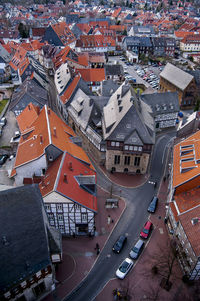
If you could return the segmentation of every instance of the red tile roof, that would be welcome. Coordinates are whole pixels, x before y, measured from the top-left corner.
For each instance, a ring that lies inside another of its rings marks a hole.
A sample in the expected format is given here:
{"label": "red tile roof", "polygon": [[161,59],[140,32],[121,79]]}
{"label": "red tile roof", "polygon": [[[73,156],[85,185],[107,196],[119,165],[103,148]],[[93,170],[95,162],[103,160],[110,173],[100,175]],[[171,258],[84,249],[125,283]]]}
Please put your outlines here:
{"label": "red tile roof", "polygon": [[62,22],[58,23],[51,25],[53,30],[54,30],[57,35],[64,45],[68,45],[75,41],[76,39],[74,35],[65,22]]}
{"label": "red tile roof", "polygon": [[80,76],[76,76],[72,81],[64,92],[60,97],[60,98],[63,103],[63,104],[67,103],[67,102],[76,88],[78,83],[79,82],[81,77]]}
{"label": "red tile roof", "polygon": [[[26,163],[37,159],[45,154],[45,150],[47,146],[52,145],[61,150],[61,151],[65,151],[71,154],[75,157],[87,163],[91,166],[92,165],[88,157],[82,148],[73,143],[70,138],[75,135],[72,129],[67,125],[50,109],[46,106],[44,106],[35,120],[34,120],[36,114],[27,108],[17,117],[17,121],[21,119],[21,124],[23,128],[26,126],[26,130],[22,131],[17,152],[15,163],[15,168]],[[28,121],[29,117],[30,113],[30,124],[28,128],[26,121],[23,125],[22,118]]]}
{"label": "red tile roof", "polygon": [[48,169],[46,173],[45,178],[39,185],[43,197],[44,197],[53,191],[57,192],[68,199],[73,201],[93,211],[97,212],[97,200],[96,196],[91,194],[82,188],[80,186],[77,180],[76,181],[76,176],[84,175],[85,176],[95,176],[96,172],[90,168],[90,166],[75,158],[68,153],[64,153],[56,159]]}
{"label": "red tile roof", "polygon": [[81,77],[85,80],[83,81],[90,82],[100,82],[105,80],[105,72],[104,68],[93,68],[89,69],[78,69],[78,70],[81,75]]}

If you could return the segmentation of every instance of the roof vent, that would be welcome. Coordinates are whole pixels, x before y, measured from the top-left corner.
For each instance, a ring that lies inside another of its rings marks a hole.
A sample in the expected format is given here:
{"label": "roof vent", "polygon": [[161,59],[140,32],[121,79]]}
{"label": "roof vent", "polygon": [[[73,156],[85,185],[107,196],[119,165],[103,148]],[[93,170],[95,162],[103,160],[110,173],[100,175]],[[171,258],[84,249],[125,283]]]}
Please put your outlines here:
{"label": "roof vent", "polygon": [[122,106],[119,106],[119,112],[121,112],[123,108]]}
{"label": "roof vent", "polygon": [[54,135],[56,138],[56,127],[54,127],[53,130]]}
{"label": "roof vent", "polygon": [[72,162],[70,160],[69,164],[69,168],[72,172],[73,171]]}
{"label": "roof vent", "polygon": [[44,136],[40,135],[40,144],[44,143],[43,142],[43,137]]}
{"label": "roof vent", "polygon": [[193,218],[191,221],[192,224],[194,225],[199,223],[200,222],[200,218],[196,217],[197,218]]}
{"label": "roof vent", "polygon": [[67,175],[68,174],[64,173],[64,180],[63,178],[64,182],[68,183],[67,182]]}

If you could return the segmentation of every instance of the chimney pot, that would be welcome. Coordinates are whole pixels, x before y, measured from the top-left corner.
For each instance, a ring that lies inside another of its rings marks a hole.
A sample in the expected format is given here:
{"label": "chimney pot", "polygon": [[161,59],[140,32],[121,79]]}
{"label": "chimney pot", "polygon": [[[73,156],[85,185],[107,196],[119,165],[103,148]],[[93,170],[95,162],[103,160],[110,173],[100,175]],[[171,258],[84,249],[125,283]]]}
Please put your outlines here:
{"label": "chimney pot", "polygon": [[50,115],[50,108],[47,109],[49,110],[47,110],[49,115]]}

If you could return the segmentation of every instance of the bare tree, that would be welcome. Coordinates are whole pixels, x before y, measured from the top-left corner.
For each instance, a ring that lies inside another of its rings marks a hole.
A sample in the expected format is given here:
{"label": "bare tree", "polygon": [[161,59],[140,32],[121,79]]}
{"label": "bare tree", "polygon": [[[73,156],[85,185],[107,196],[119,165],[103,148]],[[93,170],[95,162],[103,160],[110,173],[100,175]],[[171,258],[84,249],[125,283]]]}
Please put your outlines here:
{"label": "bare tree", "polygon": [[172,276],[172,275],[176,277],[177,277],[174,272],[174,268],[178,265],[177,258],[178,253],[177,251],[176,240],[174,239],[169,241],[167,241],[165,246],[159,246],[158,250],[159,250],[157,254],[155,254],[152,258],[152,271],[156,272],[159,275],[163,277],[161,283],[161,287],[165,288],[166,290],[170,289],[172,284],[170,280]]}

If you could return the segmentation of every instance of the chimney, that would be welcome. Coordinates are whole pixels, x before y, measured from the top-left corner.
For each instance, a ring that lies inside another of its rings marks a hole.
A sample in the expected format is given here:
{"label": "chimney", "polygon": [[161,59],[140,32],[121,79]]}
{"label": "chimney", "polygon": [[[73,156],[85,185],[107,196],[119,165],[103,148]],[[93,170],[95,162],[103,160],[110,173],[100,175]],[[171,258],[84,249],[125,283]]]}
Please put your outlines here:
{"label": "chimney", "polygon": [[64,173],[64,182],[68,183],[67,182],[67,175],[68,174]]}
{"label": "chimney", "polygon": [[43,142],[43,137],[44,136],[40,135],[40,144],[44,143]]}
{"label": "chimney", "polygon": [[50,116],[50,108],[48,108],[47,111]]}
{"label": "chimney", "polygon": [[31,110],[31,107],[29,103],[28,105],[28,109]]}
{"label": "chimney", "polygon": [[56,127],[54,127],[53,130],[54,135],[56,138]]}

